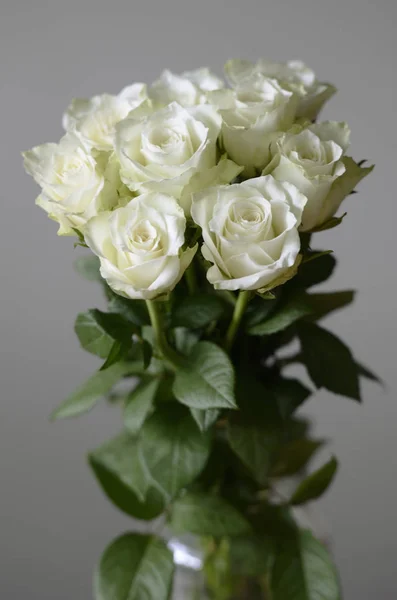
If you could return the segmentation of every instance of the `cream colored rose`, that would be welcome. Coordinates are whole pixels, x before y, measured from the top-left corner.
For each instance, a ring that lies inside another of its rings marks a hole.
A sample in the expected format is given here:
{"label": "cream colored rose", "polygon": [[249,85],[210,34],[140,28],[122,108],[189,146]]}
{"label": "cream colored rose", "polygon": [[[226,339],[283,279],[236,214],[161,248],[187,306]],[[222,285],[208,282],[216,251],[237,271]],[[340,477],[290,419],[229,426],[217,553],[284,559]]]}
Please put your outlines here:
{"label": "cream colored rose", "polygon": [[115,150],[121,165],[120,174],[122,180],[132,192],[160,191],[179,199],[195,174],[206,179],[206,172],[218,164],[217,141],[221,126],[221,117],[213,107],[204,105],[186,109],[174,102],[165,108],[143,118],[134,118],[134,111],[123,121],[117,124]]}
{"label": "cream colored rose", "polygon": [[258,73],[242,80],[233,90],[229,89],[215,91],[209,94],[209,101],[218,107],[223,120],[222,131],[222,144],[232,160],[245,167],[245,174],[250,177],[262,170],[269,160],[269,147],[272,140],[276,138],[279,133],[290,128],[294,121],[298,99],[295,93],[288,89],[284,88],[274,79],[270,79]]}
{"label": "cream colored rose", "polygon": [[85,231],[85,239],[87,244],[100,259],[100,268],[102,276],[116,293],[128,298],[151,299],[171,291],[179,281],[192,260],[198,247],[183,249],[186,221],[183,211],[174,198],[161,193],[147,193],[134,198],[124,207],[117,208],[112,212],[104,212],[90,220]]}
{"label": "cream colored rose", "polygon": [[193,197],[192,216],[197,225],[201,226],[204,243],[202,250],[204,258],[213,264],[207,272],[207,277],[216,289],[237,290],[268,290],[284,282],[292,276],[299,260],[300,240],[298,230],[306,200],[296,187],[288,183],[277,182],[272,176],[264,176],[228,186],[221,186],[202,191]]}
{"label": "cream colored rose", "polygon": [[224,82],[215,75],[207,68],[201,68],[196,70],[185,72],[180,75],[177,75],[168,70],[163,71],[160,78],[153,83],[149,91],[149,95],[157,107],[164,107],[172,102],[176,102],[182,106],[186,107],[207,103],[207,92],[224,87]]}
{"label": "cream colored rose", "polygon": [[272,174],[277,180],[292,183],[307,197],[308,201],[305,207],[302,219],[301,230],[306,232],[322,225],[334,215],[346,194],[353,190],[358,181],[366,174],[366,170],[362,169],[349,158],[344,156],[349,144],[350,131],[346,123],[332,122],[324,122],[316,124],[310,124],[306,127],[296,126],[277,140],[271,147],[272,160],[265,170],[263,174]]}
{"label": "cream colored rose", "polygon": [[115,125],[127,116],[131,110],[141,105],[147,99],[146,84],[137,83],[123,89],[118,95],[103,94],[87,99],[74,99],[64,115],[63,124],[65,129],[76,134],[87,149],[93,148],[100,151],[111,151],[113,147]]}
{"label": "cream colored rose", "polygon": [[295,90],[300,98],[297,110],[297,117],[302,117],[312,120],[316,119],[325,102],[333,96],[336,92],[336,88],[328,83],[319,82],[316,77],[314,71],[305,65],[302,61],[296,60],[291,60],[285,63],[280,63],[261,59],[254,63],[244,60],[231,60],[226,63],[225,68],[225,72],[228,79],[232,86],[240,85],[242,81],[257,73],[261,73],[267,77],[273,78]]}
{"label": "cream colored rose", "polygon": [[74,135],[66,134],[58,144],[52,143],[44,144],[24,153],[24,162],[26,170],[42,188],[42,193],[37,200],[37,204],[43,208],[50,216],[60,224],[59,234],[68,235],[74,235],[73,228],[82,229],[87,221],[101,210],[102,206],[101,192],[104,185],[104,177],[94,158],[82,147],[80,141]]}

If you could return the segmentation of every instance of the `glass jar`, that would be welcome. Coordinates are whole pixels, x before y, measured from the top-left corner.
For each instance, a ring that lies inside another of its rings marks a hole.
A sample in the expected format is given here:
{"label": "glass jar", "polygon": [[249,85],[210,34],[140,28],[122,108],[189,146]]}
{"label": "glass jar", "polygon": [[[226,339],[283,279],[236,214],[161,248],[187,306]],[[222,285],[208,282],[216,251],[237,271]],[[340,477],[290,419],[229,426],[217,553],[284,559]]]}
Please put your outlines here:
{"label": "glass jar", "polygon": [[205,588],[205,579],[203,573],[203,554],[198,545],[193,538],[186,538],[182,539],[172,538],[167,544],[174,554],[175,571],[172,600],[210,600]]}
{"label": "glass jar", "polygon": [[[182,538],[171,538],[167,544],[174,554],[175,572],[173,592],[170,600],[270,600],[265,590],[265,586],[260,585],[256,579],[246,579],[238,591],[225,590],[225,595],[214,597],[207,588],[204,570],[204,554],[197,539],[193,537],[184,537]],[[316,505],[310,504],[305,507],[293,510],[294,517],[301,528],[310,530],[330,549],[330,538],[329,531],[321,514]]]}

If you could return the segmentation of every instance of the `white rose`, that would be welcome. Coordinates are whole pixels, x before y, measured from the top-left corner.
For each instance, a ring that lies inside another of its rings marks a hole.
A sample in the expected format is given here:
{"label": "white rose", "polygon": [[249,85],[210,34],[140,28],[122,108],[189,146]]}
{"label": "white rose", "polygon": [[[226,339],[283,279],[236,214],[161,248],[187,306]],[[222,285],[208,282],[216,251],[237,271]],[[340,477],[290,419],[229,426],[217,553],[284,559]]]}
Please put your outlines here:
{"label": "white rose", "polygon": [[133,199],[124,207],[118,208],[112,212],[104,212],[90,220],[85,231],[85,239],[87,244],[100,259],[100,273],[115,292],[125,297],[135,299],[151,299],[171,291],[179,281],[192,260],[197,249],[197,245],[193,248],[183,249],[186,220],[183,211],[174,198],[160,193],[147,193]]}
{"label": "white rose", "polygon": [[291,60],[285,63],[280,63],[261,59],[254,63],[243,60],[231,60],[226,63],[225,68],[225,72],[228,80],[233,86],[237,85],[254,74],[260,73],[268,77],[274,78],[283,84],[287,84],[299,94],[300,100],[297,109],[297,117],[303,117],[311,120],[315,120],[326,101],[332,97],[336,91],[335,87],[327,83],[319,82],[316,78],[314,71],[305,65],[302,61],[296,60]]}
{"label": "white rose", "polygon": [[186,109],[174,102],[166,107],[142,119],[134,117],[134,112],[116,127],[116,136],[115,149],[121,165],[120,175],[122,180],[132,192],[155,191],[164,192],[179,199],[195,174],[206,179],[206,172],[217,165],[217,140],[221,126],[221,117],[213,107],[204,105],[193,107]]}
{"label": "white rose", "polygon": [[271,145],[272,160],[265,170],[263,174],[272,174],[277,180],[291,182],[307,197],[308,201],[304,210],[301,227],[302,232],[311,230],[322,225],[334,215],[346,194],[351,192],[360,179],[366,174],[367,170],[361,168],[350,159],[344,156],[349,144],[350,131],[346,123],[324,122],[303,127],[297,125]]}
{"label": "white rose", "polygon": [[238,164],[244,166],[246,175],[251,176],[255,175],[257,170],[262,170],[269,158],[269,145],[279,132],[290,128],[294,121],[298,97],[291,90],[283,88],[275,79],[270,79],[260,74],[255,74],[243,80],[232,90],[228,89],[215,91],[209,94],[209,101],[218,107],[223,120],[222,131],[222,143],[229,156]]}
{"label": "white rose", "polygon": [[243,168],[227,158],[226,154],[224,154],[216,165],[210,169],[198,172],[190,179],[189,183],[184,189],[179,201],[179,203],[185,211],[185,215],[189,218],[193,195],[203,189],[217,185],[224,185],[229,183],[235,179],[243,170]]}
{"label": "white rose", "polygon": [[154,82],[150,88],[149,95],[157,107],[164,107],[172,102],[176,102],[182,106],[187,107],[206,103],[207,99],[207,92],[224,87],[224,82],[215,75],[207,68],[201,68],[196,70],[182,73],[181,75],[177,75],[168,70],[163,71],[159,79]]}
{"label": "white rose", "polygon": [[228,186],[217,187],[202,191],[193,197],[192,214],[193,219],[202,229],[204,244],[202,250],[204,258],[214,264],[207,271],[207,277],[216,289],[237,290],[269,290],[292,277],[299,261],[300,239],[298,231],[306,198],[291,184],[278,182],[271,176],[264,176]]}
{"label": "white rose", "polygon": [[37,200],[37,204],[43,208],[50,216],[60,224],[59,234],[74,235],[73,228],[83,228],[87,220],[98,213],[101,208],[101,194],[104,184],[104,177],[95,160],[81,145],[78,139],[70,134],[66,134],[58,144],[52,143],[43,144],[23,153],[26,170],[42,188],[43,192]]}
{"label": "white rose", "polygon": [[181,76],[189,80],[199,88],[205,92],[216,90],[224,87],[224,81],[217,76],[213,73],[207,67],[203,67],[190,71],[185,71]]}
{"label": "white rose", "polygon": [[117,156],[115,152],[110,153],[102,153],[96,156],[98,168],[103,172],[104,180],[104,185],[100,195],[100,204],[102,210],[111,210],[118,206],[122,206],[129,202],[134,195],[122,181],[120,175],[120,164]]}
{"label": "white rose", "polygon": [[113,147],[115,125],[127,116],[130,111],[139,106],[147,100],[146,85],[141,83],[137,83],[123,89],[118,95],[112,95],[106,94],[95,96],[89,99],[74,99],[63,117],[63,124],[65,129],[76,134],[84,145],[89,149],[93,148],[100,151],[111,151]]}
{"label": "white rose", "polygon": [[303,215],[301,229],[308,230],[322,223],[328,213],[326,199],[330,191],[333,182],[345,172],[345,166],[343,162],[343,156],[349,144],[350,131],[345,123],[326,122],[307,126],[306,128],[297,125],[271,145],[272,160],[265,170],[264,174],[272,174],[277,180],[290,182],[296,186],[308,199]]}

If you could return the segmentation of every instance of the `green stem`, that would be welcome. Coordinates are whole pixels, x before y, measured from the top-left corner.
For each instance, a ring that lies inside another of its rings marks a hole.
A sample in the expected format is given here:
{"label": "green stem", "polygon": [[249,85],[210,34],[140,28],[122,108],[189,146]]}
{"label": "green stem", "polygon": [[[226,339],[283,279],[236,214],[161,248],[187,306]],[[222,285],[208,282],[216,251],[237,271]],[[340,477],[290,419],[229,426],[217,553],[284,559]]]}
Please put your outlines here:
{"label": "green stem", "polygon": [[167,339],[163,322],[161,310],[159,308],[159,303],[153,300],[147,300],[146,303],[154,333],[156,343],[159,351],[166,361],[169,362],[174,369],[180,367],[183,362],[183,357],[176,352],[169,344]]}
{"label": "green stem", "polygon": [[225,340],[225,348],[229,353],[232,347],[238,330],[243,316],[247,306],[251,298],[252,293],[249,291],[240,291],[237,301],[235,305],[233,316],[228,329]]}
{"label": "green stem", "polygon": [[192,262],[188,268],[185,273],[185,277],[187,285],[190,295],[194,295],[196,293],[197,289],[197,282],[194,264],[194,262]]}

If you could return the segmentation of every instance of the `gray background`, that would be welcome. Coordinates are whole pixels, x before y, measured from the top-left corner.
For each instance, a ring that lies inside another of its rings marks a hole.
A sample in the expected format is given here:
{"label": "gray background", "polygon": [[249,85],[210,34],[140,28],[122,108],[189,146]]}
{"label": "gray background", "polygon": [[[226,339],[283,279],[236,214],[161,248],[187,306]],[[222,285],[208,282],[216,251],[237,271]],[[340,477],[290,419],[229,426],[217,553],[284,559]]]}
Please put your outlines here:
{"label": "gray background", "polygon": [[56,227],[34,204],[37,187],[23,172],[19,152],[39,143],[57,140],[61,134],[60,120],[63,109],[73,96],[84,96],[105,91],[116,92],[129,82],[154,79],[164,66],[177,71],[209,64],[220,72],[223,62],[229,57],[303,58],[324,79],[334,82],[341,90],[324,111],[323,117],[348,121],[353,131],[352,152],[357,159],[366,158],[378,164],[373,175],[361,185],[361,192],[348,201],[349,216],[341,227],[322,235],[321,246],[334,248],[341,262],[329,288],[355,287],[360,291],[355,307],[333,317],[328,324],[351,344],[359,358],[379,372],[389,385],[385,392],[369,382],[363,386],[364,406],[326,393],[318,393],[307,409],[316,419],[318,433],[331,439],[343,466],[335,485],[320,507],[332,531],[347,600],[391,600],[396,597],[397,526],[395,509],[397,504],[396,466],[397,384],[395,307],[396,287],[396,154],[395,77],[397,6],[392,0],[271,0],[162,0],[105,0],[2,0],[0,18],[1,108],[0,112],[1,226],[0,245],[1,293],[0,544],[0,597],[5,600],[85,600],[90,598],[91,570],[106,542],[129,526],[128,520],[111,507],[98,490],[85,463],[84,454],[118,429],[118,413],[102,405],[80,420],[48,424],[49,411],[97,367],[96,359],[80,350],[72,330],[76,313],[101,304],[96,286],[80,280],[71,267],[77,253],[70,239],[56,238]]}

